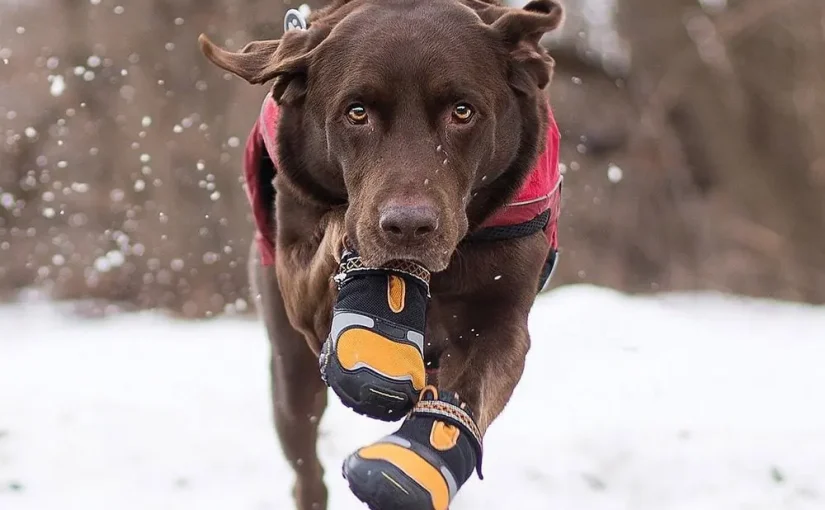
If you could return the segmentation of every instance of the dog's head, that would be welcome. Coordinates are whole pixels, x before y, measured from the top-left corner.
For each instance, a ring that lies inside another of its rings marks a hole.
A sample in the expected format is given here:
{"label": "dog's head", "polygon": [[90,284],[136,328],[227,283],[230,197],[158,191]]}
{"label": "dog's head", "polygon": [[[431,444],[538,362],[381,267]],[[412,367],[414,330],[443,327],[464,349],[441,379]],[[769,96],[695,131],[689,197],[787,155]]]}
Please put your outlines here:
{"label": "dog's head", "polygon": [[306,197],[320,203],[347,203],[346,231],[367,264],[379,265],[393,259],[414,259],[436,272],[445,269],[460,240],[515,192],[542,149],[547,116],[543,91],[552,75],[552,60],[538,43],[542,35],[560,25],[563,9],[552,0],[533,0],[522,9],[505,7],[484,0],[338,0],[313,15],[308,30],[287,32],[281,40],[252,42],[237,54],[220,49],[202,35],[201,46],[210,61],[256,85],[274,80],[273,96],[281,106],[279,138],[279,168]]}

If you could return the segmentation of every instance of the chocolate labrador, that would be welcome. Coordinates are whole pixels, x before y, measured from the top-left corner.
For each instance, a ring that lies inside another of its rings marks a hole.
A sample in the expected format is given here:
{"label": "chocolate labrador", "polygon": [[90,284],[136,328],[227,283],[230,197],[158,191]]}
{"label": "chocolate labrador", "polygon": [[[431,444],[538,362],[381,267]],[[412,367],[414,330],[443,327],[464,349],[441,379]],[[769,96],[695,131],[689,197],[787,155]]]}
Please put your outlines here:
{"label": "chocolate labrador", "polygon": [[[527,318],[536,296],[556,262],[556,225],[559,213],[558,132],[544,90],[552,78],[552,60],[538,42],[562,21],[562,8],[552,0],[533,0],[522,8],[505,7],[492,0],[337,0],[289,29],[280,40],[254,41],[238,52],[223,50],[201,35],[201,49],[213,63],[253,84],[274,83],[247,143],[245,162],[247,189],[258,229],[250,260],[251,281],[270,338],[275,423],[283,451],[296,473],[294,496],[298,510],[326,509],[327,492],[316,450],[318,424],[327,403],[326,382],[350,408],[373,418],[404,421],[398,432],[352,454],[344,463],[344,474],[356,496],[374,509],[445,509],[474,470],[481,476],[483,436],[504,408],[521,377],[530,343]],[[356,298],[375,294],[381,303],[365,303],[361,312]],[[373,278],[359,287],[354,276]]]}

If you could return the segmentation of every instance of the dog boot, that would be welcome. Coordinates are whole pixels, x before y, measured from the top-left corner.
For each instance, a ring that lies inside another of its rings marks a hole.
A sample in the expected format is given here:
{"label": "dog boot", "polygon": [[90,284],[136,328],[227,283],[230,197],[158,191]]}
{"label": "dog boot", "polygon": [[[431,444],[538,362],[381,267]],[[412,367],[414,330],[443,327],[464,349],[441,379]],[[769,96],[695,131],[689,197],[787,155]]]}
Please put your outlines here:
{"label": "dog boot", "polygon": [[324,345],[319,361],[323,379],[334,391],[345,405],[360,414],[384,421],[399,421],[412,409],[425,385],[426,375],[423,353],[426,312],[429,296],[429,272],[417,263],[404,261],[394,262],[382,268],[365,268],[355,251],[345,249],[338,274],[334,277],[340,289],[333,313],[331,332]]}
{"label": "dog boot", "polygon": [[452,395],[427,387],[423,392],[420,400],[398,432],[352,454],[344,461],[343,474],[355,496],[368,505],[371,510],[447,510],[452,499],[476,469],[481,479],[482,440],[470,410]]}

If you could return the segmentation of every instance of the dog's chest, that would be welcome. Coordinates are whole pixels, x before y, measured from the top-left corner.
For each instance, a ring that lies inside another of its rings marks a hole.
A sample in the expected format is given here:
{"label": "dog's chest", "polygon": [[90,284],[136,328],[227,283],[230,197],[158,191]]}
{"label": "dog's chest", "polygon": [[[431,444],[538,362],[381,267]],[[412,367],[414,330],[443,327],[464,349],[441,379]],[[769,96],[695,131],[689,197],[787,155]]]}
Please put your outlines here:
{"label": "dog's chest", "polygon": [[425,358],[429,363],[428,369],[437,369],[437,360],[452,346],[467,346],[472,343],[484,340],[483,332],[487,329],[481,320],[473,321],[479,310],[471,305],[467,300],[456,297],[440,297],[434,295],[429,305],[425,338]]}

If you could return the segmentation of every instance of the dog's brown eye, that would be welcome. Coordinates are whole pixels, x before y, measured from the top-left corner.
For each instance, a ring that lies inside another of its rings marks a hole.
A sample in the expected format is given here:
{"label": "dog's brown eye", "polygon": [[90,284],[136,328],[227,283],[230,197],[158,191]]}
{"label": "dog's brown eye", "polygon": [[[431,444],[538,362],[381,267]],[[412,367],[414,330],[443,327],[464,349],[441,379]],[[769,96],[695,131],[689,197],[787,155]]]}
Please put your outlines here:
{"label": "dog's brown eye", "polygon": [[349,120],[355,124],[362,124],[366,123],[368,117],[366,108],[360,104],[356,104],[349,107],[347,111],[347,115]]}
{"label": "dog's brown eye", "polygon": [[474,113],[473,108],[466,104],[459,104],[454,108],[453,113],[453,118],[458,122],[462,123],[466,123],[473,117]]}

